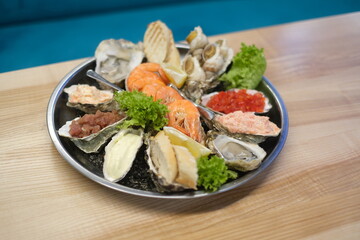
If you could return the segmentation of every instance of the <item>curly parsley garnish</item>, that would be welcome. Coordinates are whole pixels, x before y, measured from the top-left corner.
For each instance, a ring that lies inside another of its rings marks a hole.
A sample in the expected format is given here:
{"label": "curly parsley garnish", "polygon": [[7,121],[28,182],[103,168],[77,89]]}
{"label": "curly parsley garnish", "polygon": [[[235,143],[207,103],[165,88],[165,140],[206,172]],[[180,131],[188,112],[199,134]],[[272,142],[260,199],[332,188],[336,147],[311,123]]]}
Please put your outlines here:
{"label": "curly parsley garnish", "polygon": [[202,187],[207,191],[212,192],[218,190],[219,187],[228,181],[228,179],[237,179],[237,173],[228,169],[223,159],[215,155],[210,157],[206,156],[202,157],[197,160],[198,174],[198,179],[197,186]]}

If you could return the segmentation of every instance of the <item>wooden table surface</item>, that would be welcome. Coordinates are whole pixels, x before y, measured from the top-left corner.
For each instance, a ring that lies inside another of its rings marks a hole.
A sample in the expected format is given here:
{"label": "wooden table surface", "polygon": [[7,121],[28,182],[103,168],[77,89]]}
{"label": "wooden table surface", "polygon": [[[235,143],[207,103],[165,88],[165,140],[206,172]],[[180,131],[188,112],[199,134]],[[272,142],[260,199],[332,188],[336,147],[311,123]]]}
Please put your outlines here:
{"label": "wooden table surface", "polygon": [[283,97],[289,114],[290,124],[288,138],[283,151],[268,169],[246,185],[222,194],[206,198],[183,200],[152,199],[130,195],[106,188],[86,178],[70,166],[59,154],[53,145],[47,131],[46,118],[47,103],[54,89],[63,76],[85,59],[0,74],[0,239],[360,239],[360,31],[360,12],[222,35],[234,50],[238,50],[241,42],[252,43],[264,48],[268,63],[266,74]]}

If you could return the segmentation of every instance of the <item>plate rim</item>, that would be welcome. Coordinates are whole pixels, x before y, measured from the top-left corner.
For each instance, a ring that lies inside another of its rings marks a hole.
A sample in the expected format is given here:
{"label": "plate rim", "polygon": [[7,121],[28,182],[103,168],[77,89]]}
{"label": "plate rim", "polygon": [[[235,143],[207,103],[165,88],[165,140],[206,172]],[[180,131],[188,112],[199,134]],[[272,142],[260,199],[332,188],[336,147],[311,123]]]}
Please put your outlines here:
{"label": "plate rim", "polygon": [[[93,173],[79,164],[63,146],[55,128],[55,122],[54,117],[55,109],[55,105],[61,94],[67,82],[87,65],[95,61],[95,57],[91,57],[77,66],[62,78],[52,93],[48,103],[46,117],[48,132],[55,147],[62,157],[73,167],[83,175],[100,184],[106,187],[122,192],[138,196],[154,198],[173,199],[189,199],[215,195],[221,193],[231,190],[245,184],[254,178],[270,166],[271,163],[275,160],[282,150],[285,144],[287,138],[289,125],[288,114],[285,104],[281,96],[277,90],[267,77],[263,76],[262,78],[265,82],[268,88],[272,93],[276,102],[279,107],[281,122],[281,130],[278,142],[272,152],[267,156],[265,161],[255,170],[249,172],[241,178],[230,182],[221,186],[219,190],[214,192],[197,191],[189,192],[169,193],[171,194],[147,191],[128,187],[120,184],[111,182]],[[186,48],[186,44],[177,44],[177,47],[182,48]]]}

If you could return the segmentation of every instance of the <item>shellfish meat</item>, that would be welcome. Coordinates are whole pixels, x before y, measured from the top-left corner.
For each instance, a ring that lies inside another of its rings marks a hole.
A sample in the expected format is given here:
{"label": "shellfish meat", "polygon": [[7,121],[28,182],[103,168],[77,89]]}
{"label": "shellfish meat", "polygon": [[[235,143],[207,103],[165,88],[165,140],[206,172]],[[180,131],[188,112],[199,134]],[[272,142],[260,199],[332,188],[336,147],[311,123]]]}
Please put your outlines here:
{"label": "shellfish meat", "polygon": [[70,139],[78,148],[86,153],[91,153],[98,152],[101,147],[107,142],[109,138],[118,132],[119,130],[117,127],[121,122],[125,120],[124,116],[120,115],[121,119],[103,128],[97,132],[83,137],[75,137],[70,134],[71,124],[75,121],[80,120],[80,116],[72,120],[66,122],[58,131],[59,136],[61,136]]}
{"label": "shellfish meat", "polygon": [[73,85],[63,90],[68,94],[68,100],[66,104],[69,107],[75,108],[80,110],[86,113],[94,113],[98,110],[103,111],[110,111],[118,109],[118,105],[116,101],[114,101],[113,96],[113,92],[109,90],[98,90],[95,86],[91,86],[86,84],[80,84],[76,85]]}
{"label": "shellfish meat", "polygon": [[254,143],[245,142],[231,137],[226,135],[227,134],[211,131],[209,131],[208,135],[207,144],[211,150],[224,159],[227,166],[232,169],[238,170],[244,172],[253,170],[257,168],[265,157],[266,153],[261,147]]}

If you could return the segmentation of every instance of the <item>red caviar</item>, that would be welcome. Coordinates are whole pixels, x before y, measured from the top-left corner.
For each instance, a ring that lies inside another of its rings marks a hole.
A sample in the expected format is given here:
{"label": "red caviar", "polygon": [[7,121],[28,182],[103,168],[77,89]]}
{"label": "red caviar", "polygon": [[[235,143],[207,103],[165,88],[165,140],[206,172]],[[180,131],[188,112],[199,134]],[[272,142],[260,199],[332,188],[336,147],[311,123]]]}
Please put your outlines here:
{"label": "red caviar", "polygon": [[258,92],[252,95],[247,93],[246,89],[242,89],[237,91],[222,91],[215,95],[211,97],[206,106],[216,111],[221,112],[226,114],[237,111],[248,112],[263,112],[265,105],[265,98],[263,94]]}

